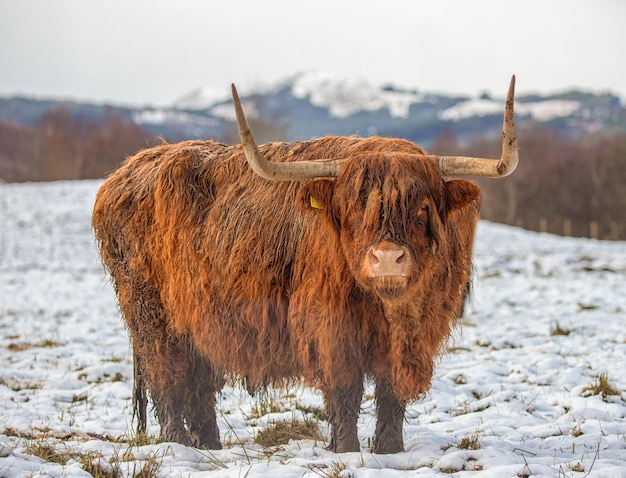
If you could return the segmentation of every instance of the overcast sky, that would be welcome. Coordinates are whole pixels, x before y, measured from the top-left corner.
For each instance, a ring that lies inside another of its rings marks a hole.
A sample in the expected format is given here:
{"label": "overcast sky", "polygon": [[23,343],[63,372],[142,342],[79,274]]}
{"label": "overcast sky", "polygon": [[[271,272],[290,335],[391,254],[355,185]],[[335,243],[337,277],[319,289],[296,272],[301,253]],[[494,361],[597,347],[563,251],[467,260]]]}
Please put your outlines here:
{"label": "overcast sky", "polygon": [[167,105],[194,89],[207,85],[228,89],[231,82],[249,85],[303,71],[320,70],[430,91],[471,94],[486,92],[503,97],[511,74],[516,73],[518,92],[551,93],[574,87],[597,92],[610,90],[626,99],[626,0],[315,0],[309,1],[283,0],[0,0],[0,95],[25,94],[133,104]]}

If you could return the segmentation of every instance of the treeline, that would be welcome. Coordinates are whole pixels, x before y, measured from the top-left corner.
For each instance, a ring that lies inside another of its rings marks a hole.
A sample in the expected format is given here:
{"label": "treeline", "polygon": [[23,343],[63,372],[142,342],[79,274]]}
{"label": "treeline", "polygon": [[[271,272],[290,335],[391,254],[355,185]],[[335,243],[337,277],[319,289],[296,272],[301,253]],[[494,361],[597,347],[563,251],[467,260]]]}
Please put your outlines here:
{"label": "treeline", "polygon": [[127,118],[111,109],[101,118],[88,119],[71,115],[66,109],[57,109],[47,112],[36,125],[31,127],[0,120],[0,179],[8,182],[29,181],[48,181],[64,179],[77,179],[102,178],[110,171],[116,168],[125,157],[147,146],[152,134],[147,132]]}
{"label": "treeline", "polygon": [[[597,133],[573,140],[544,127],[532,126],[518,131],[520,148],[520,163],[514,174],[501,180],[478,180],[485,194],[481,214],[484,219],[540,231],[567,235],[626,240],[626,131],[603,134]],[[63,109],[49,111],[34,128],[0,120],[0,179],[9,182],[101,178],[119,166],[123,159],[154,142],[154,136],[113,109],[102,118],[88,120],[73,116]],[[467,144],[461,143],[448,131],[438,137],[428,149],[433,153],[498,158],[501,151],[500,138],[479,139]],[[267,140],[286,136],[285,130],[275,131],[268,127]],[[263,124],[254,127],[264,133]],[[233,126],[233,142],[238,140]]]}
{"label": "treeline", "polygon": [[[46,181],[102,178],[118,167],[124,159],[142,149],[165,140],[176,141],[180,139],[160,138],[145,130],[123,114],[113,108],[107,109],[104,115],[93,117],[71,114],[67,109],[59,108],[48,111],[33,127],[0,119],[0,182]],[[274,120],[250,118],[249,122],[259,142],[278,140],[286,140],[288,127],[284,120],[278,123]],[[237,127],[233,124],[231,133],[223,136],[220,140],[234,143],[239,141]]]}
{"label": "treeline", "polygon": [[[484,195],[481,217],[491,221],[523,227],[528,229],[559,234],[618,240],[626,240],[626,132],[618,132],[610,135],[595,133],[575,140],[569,139],[548,129],[535,126],[518,132],[520,151],[520,163],[514,174],[501,180],[479,179]],[[438,138],[430,148],[431,152],[439,154],[454,154],[498,158],[500,154],[500,138],[480,139],[461,147],[450,133]]]}

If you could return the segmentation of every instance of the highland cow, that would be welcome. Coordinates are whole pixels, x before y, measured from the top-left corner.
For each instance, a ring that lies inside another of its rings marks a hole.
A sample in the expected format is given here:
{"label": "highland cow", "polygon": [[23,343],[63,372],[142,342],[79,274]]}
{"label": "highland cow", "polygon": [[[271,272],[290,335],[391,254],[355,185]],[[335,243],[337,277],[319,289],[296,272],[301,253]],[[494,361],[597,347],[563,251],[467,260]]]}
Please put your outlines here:
{"label": "highland cow", "polygon": [[500,160],[430,155],[411,141],[378,137],[325,137],[307,142],[255,144],[234,86],[232,93],[243,145],[229,146],[210,141],[192,141],[158,146],[139,152],[108,177],[98,192],[93,215],[93,226],[104,265],[109,271],[132,342],[135,361],[135,409],[139,416],[139,430],[146,430],[146,390],[153,401],[163,440],[210,448],[221,447],[215,409],[216,397],[228,376],[242,379],[251,391],[299,380],[322,391],[331,431],[329,449],[337,452],[358,451],[357,422],[366,378],[374,382],[377,416],[372,451],[379,454],[403,451],[402,425],[406,403],[424,396],[430,387],[433,365],[459,317],[470,276],[473,230],[478,218],[481,192],[473,182],[447,176],[506,176],[517,166],[517,145],[513,114],[513,77],[506,104],[503,131],[503,151]]}

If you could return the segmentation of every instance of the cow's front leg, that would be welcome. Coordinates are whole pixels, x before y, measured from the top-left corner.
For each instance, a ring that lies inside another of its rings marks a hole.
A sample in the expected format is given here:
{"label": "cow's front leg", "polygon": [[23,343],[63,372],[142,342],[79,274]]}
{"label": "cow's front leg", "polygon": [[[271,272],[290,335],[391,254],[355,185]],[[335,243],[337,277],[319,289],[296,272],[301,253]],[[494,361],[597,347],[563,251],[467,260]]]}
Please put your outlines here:
{"label": "cow's front leg", "polygon": [[361,377],[358,382],[354,382],[352,386],[335,388],[324,390],[324,396],[327,414],[331,429],[331,438],[328,450],[339,453],[344,452],[354,452],[360,450],[360,445],[357,433],[357,422],[359,414],[363,391],[363,381]]}
{"label": "cow's front leg", "polygon": [[396,453],[404,450],[403,444],[402,429],[405,410],[405,406],[394,394],[391,386],[384,378],[377,378],[375,395],[376,399],[377,416],[377,420],[372,453]]}

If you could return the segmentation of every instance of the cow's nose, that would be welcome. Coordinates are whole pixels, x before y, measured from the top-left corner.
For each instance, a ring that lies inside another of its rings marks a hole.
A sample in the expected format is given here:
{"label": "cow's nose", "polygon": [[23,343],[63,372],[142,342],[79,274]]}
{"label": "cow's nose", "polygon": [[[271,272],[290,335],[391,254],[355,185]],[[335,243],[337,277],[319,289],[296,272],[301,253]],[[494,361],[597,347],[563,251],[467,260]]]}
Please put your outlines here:
{"label": "cow's nose", "polygon": [[370,267],[373,277],[392,276],[405,276],[406,274],[408,260],[408,255],[405,249],[401,246],[386,244],[388,245],[371,247],[368,252],[367,257]]}

